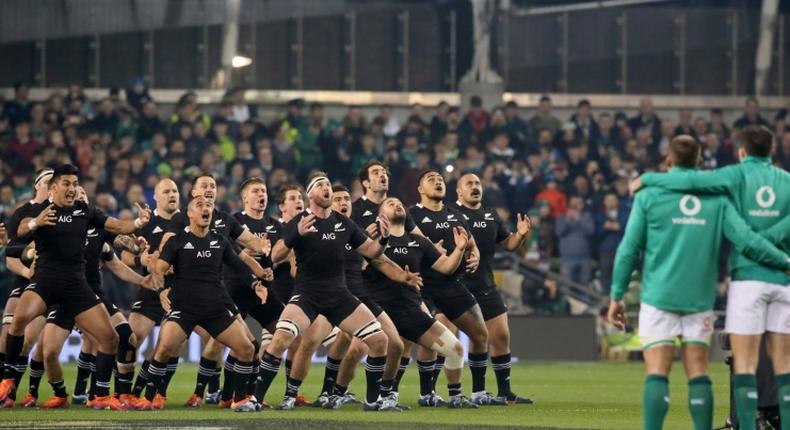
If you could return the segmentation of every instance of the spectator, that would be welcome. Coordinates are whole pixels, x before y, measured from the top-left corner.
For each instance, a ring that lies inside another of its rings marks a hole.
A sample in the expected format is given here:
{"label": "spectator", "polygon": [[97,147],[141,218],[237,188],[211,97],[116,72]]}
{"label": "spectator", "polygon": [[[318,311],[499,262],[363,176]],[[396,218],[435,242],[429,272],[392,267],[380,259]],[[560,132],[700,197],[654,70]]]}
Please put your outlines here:
{"label": "spectator", "polygon": [[550,213],[553,218],[558,218],[563,215],[564,215],[567,210],[567,200],[566,196],[559,188],[557,181],[550,178],[546,184],[545,189],[538,194],[535,199],[537,201],[545,201],[550,209]]}
{"label": "spectator", "polygon": [[567,212],[558,218],[555,227],[555,233],[558,238],[561,273],[566,277],[582,285],[587,285],[591,279],[591,265],[592,255],[591,242],[595,233],[594,221],[590,213],[585,210],[582,198],[578,196],[572,196],[569,202]]}
{"label": "spectator", "polygon": [[393,137],[397,134],[400,129],[400,125],[396,116],[394,115],[393,106],[388,104],[380,106],[379,112],[379,116],[376,118],[379,118],[383,125],[382,129],[384,136],[389,137]]}
{"label": "spectator", "polygon": [[590,147],[590,153],[596,158],[598,151],[596,146],[601,134],[599,126],[592,116],[591,109],[591,105],[588,100],[584,99],[578,102],[576,111],[571,117],[571,121],[575,126],[576,133],[587,146]]}
{"label": "spectator", "polygon": [[596,236],[598,259],[598,265],[600,273],[600,279],[603,290],[608,294],[611,286],[614,260],[617,248],[622,240],[629,213],[624,210],[621,210],[617,194],[609,192],[604,198],[602,210],[596,214],[595,220],[596,224]]}
{"label": "spectator", "polygon": [[730,132],[729,128],[726,124],[724,118],[722,110],[718,108],[710,109],[710,113],[708,126],[708,130],[717,132],[721,136],[729,136]]}
{"label": "spectator", "polygon": [[5,103],[2,110],[2,114],[8,118],[11,125],[15,125],[20,122],[28,121],[29,119],[30,102],[28,99],[29,87],[26,82],[19,81],[14,84],[14,98]]}
{"label": "spectator", "polygon": [[248,104],[245,97],[245,90],[240,87],[234,87],[229,92],[232,99],[231,115],[229,119],[239,124],[245,123],[250,120],[257,120],[257,108]]}
{"label": "spectator", "polygon": [[478,141],[483,137],[483,133],[485,132],[490,120],[490,115],[484,109],[482,99],[480,96],[475,95],[470,98],[470,110],[464,117],[461,127],[468,130],[477,137]]}
{"label": "spectator", "polygon": [[562,125],[561,121],[552,114],[552,99],[547,95],[543,95],[539,101],[538,110],[534,116],[528,121],[529,128],[537,133],[542,130],[548,130],[552,136],[557,133]]}
{"label": "spectator", "polygon": [[543,278],[542,282],[538,281],[538,287],[533,296],[530,304],[533,308],[536,314],[543,315],[565,315],[570,314],[570,305],[565,295],[559,290],[556,279]]}
{"label": "spectator", "polygon": [[732,155],[732,151],[727,151],[722,148],[722,144],[720,136],[717,132],[711,131],[705,135],[703,150],[703,161],[702,166],[706,169],[713,169],[730,165],[735,163],[735,159]]}
{"label": "spectator", "polygon": [[655,114],[653,102],[649,97],[646,97],[640,100],[639,113],[628,121],[628,125],[633,133],[636,134],[639,129],[646,129],[656,143],[660,138],[660,127],[661,121],[659,117]]}
{"label": "spectator", "polygon": [[746,99],[744,113],[739,119],[734,122],[733,129],[739,130],[749,125],[762,125],[767,127],[771,127],[769,123],[760,113],[759,100],[755,97],[751,96]]}
{"label": "spectator", "polygon": [[[697,134],[693,128],[692,121],[692,112],[684,109],[679,112],[678,120],[678,124],[674,131],[673,136],[682,135],[689,135],[693,137],[697,138]],[[662,123],[663,126],[663,120]]]}
{"label": "spectator", "polygon": [[30,124],[24,119],[16,123],[14,130],[14,136],[7,142],[7,147],[12,155],[11,161],[11,167],[15,167],[23,171],[32,169],[32,162],[34,154],[39,148],[41,143],[33,138],[31,134]]}
{"label": "spectator", "polygon": [[149,91],[148,85],[144,78],[136,78],[125,91],[126,97],[126,102],[139,114],[141,114],[146,103],[152,101]]}
{"label": "spectator", "polygon": [[777,147],[775,154],[775,158],[778,165],[785,170],[790,170],[790,130],[786,130],[781,136],[781,140]]}
{"label": "spectator", "polygon": [[512,100],[506,103],[504,111],[507,123],[507,129],[510,139],[514,146],[514,147],[522,156],[527,153],[527,145],[531,137],[529,127],[525,121],[518,115],[518,106],[516,102]]}

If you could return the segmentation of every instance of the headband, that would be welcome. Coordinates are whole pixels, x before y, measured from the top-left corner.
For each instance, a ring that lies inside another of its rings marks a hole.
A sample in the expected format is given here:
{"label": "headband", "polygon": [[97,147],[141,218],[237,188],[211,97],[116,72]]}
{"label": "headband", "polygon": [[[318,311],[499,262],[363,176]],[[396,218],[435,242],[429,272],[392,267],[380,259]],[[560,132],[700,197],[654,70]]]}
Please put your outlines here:
{"label": "headband", "polygon": [[50,177],[54,174],[54,170],[49,169],[42,171],[34,180],[34,188],[37,188],[39,184],[45,177],[50,176]]}
{"label": "headband", "polygon": [[308,194],[309,195],[312,190],[319,182],[324,181],[330,182],[328,178],[325,176],[319,176],[315,178],[308,184],[308,185],[306,189],[306,194]]}

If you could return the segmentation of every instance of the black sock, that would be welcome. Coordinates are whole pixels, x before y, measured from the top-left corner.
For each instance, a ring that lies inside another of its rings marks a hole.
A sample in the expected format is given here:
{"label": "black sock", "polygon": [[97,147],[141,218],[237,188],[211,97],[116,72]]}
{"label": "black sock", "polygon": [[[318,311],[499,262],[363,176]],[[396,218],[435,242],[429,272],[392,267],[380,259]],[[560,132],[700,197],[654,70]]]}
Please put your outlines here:
{"label": "black sock", "polygon": [[233,375],[235,389],[234,390],[234,396],[233,400],[237,402],[245,399],[247,392],[247,387],[250,377],[252,374],[252,362],[245,362],[237,360],[235,364]]}
{"label": "black sock", "polygon": [[341,360],[338,360],[327,356],[323,386],[321,390],[322,395],[323,393],[332,394],[336,380],[340,367]]}
{"label": "black sock", "polygon": [[111,374],[116,358],[116,354],[107,354],[99,352],[96,359],[96,372],[95,376],[96,386],[96,390],[94,394],[98,397],[102,397],[110,395],[109,394]]}
{"label": "black sock", "polygon": [[202,398],[205,394],[206,387],[213,375],[216,367],[216,361],[211,360],[201,357],[199,364],[197,380],[194,392],[194,394]]}
{"label": "black sock", "polygon": [[33,397],[38,398],[38,393],[41,379],[44,373],[44,364],[42,361],[30,360],[29,385],[29,392]]}
{"label": "black sock", "polygon": [[285,360],[285,368],[286,376],[290,376],[291,370],[293,365],[293,361],[289,358]]}
{"label": "black sock", "polygon": [[461,383],[457,383],[455,384],[449,384],[447,385],[448,389],[448,393],[450,397],[462,395]]}
{"label": "black sock", "polygon": [[333,394],[340,396],[345,395],[348,389],[348,387],[337,384],[336,383],[333,389]]}
{"label": "black sock", "polygon": [[235,370],[235,366],[238,361],[234,356],[228,355],[225,361],[224,366],[224,383],[222,387],[221,396],[221,400],[226,401],[233,400],[235,386],[234,388],[235,381],[234,374]]}
{"label": "black sock", "polygon": [[259,379],[256,388],[255,397],[259,402],[263,402],[266,394],[277,374],[282,360],[266,352],[265,353],[260,365]]}
{"label": "black sock", "polygon": [[148,386],[152,386],[152,389],[147,389],[146,391],[145,398],[150,401],[153,401],[158,388],[161,384],[165,376],[167,369],[167,364],[165,363],[159,362],[152,358],[149,365],[148,372],[150,376],[150,381]]}
{"label": "black sock", "polygon": [[[19,355],[14,369],[14,383],[15,387],[19,387],[21,382],[22,378],[26,371],[28,366],[28,355]],[[9,395],[12,399],[16,399],[16,389]]]}
{"label": "black sock", "polygon": [[131,371],[124,373],[119,370],[116,374],[116,382],[115,389],[118,395],[130,394],[132,391],[132,382],[134,378],[134,370],[132,369]]}
{"label": "black sock", "polygon": [[386,362],[386,356],[376,357],[367,356],[365,372],[366,372],[367,387],[366,396],[366,402],[370,404],[376,402],[379,397],[379,389]]}
{"label": "black sock", "polygon": [[150,364],[149,360],[144,360],[141,366],[141,368],[135,381],[134,386],[132,390],[132,394],[137,397],[140,397],[144,388],[145,388],[150,379],[150,375],[148,371]]}
{"label": "black sock", "polygon": [[95,395],[96,389],[96,363],[91,363],[90,368],[89,388],[88,389],[89,399],[93,399]]}
{"label": "black sock", "polygon": [[435,365],[435,361],[423,361],[417,360],[417,365],[419,377],[420,385],[420,395],[426,395],[431,394],[434,390],[434,385],[433,378]]}
{"label": "black sock", "polygon": [[218,362],[213,370],[211,377],[208,382],[207,389],[209,393],[215,393],[220,391],[220,379],[223,369]]}
{"label": "black sock", "polygon": [[470,369],[472,376],[472,393],[485,392],[485,380],[488,357],[488,352],[478,353],[470,353],[468,355],[468,360]]}
{"label": "black sock", "polygon": [[435,362],[433,374],[432,391],[435,391],[437,382],[445,363],[445,357],[441,355],[438,355]]}
{"label": "black sock", "polygon": [[0,352],[0,379],[1,381],[4,377],[5,371],[5,361],[6,355],[4,352]]}
{"label": "black sock", "polygon": [[389,396],[390,394],[393,390],[393,386],[394,380],[392,379],[388,379],[390,380],[382,380],[380,386],[380,397],[384,398]]}
{"label": "black sock", "polygon": [[55,396],[58,397],[63,398],[68,397],[65,384],[63,380],[55,382],[50,382],[53,391]]}
{"label": "black sock", "polygon": [[491,357],[492,366],[497,380],[498,392],[498,397],[507,397],[511,392],[510,380],[511,360],[511,354],[507,353],[499,356]]}
{"label": "black sock", "polygon": [[392,391],[397,392],[399,391],[399,385],[410,363],[411,359],[410,357],[401,357],[398,371],[392,387]]}
{"label": "black sock", "polygon": [[91,374],[91,368],[92,364],[95,364],[96,356],[85,352],[80,352],[78,357],[77,364],[78,367],[76,381],[74,391],[74,395],[85,395],[87,387]]}
{"label": "black sock", "polygon": [[167,396],[167,390],[172,379],[177,369],[179,361],[179,357],[173,357],[168,360],[167,366],[167,370],[162,385],[158,389],[158,394],[166,398]]}
{"label": "black sock", "polygon": [[255,392],[255,388],[260,369],[260,361],[256,355],[253,359],[252,364],[252,372],[248,381],[247,386],[247,395],[254,396]]}
{"label": "black sock", "polygon": [[117,362],[117,357],[116,355],[116,360],[113,365],[112,376],[113,381],[113,385],[111,386],[115,387],[115,394],[117,397],[118,393],[117,392],[119,384],[119,379],[118,381],[119,376]]}
{"label": "black sock", "polygon": [[286,387],[285,396],[290,397],[297,397],[299,389],[303,381],[291,378],[292,377],[287,377],[287,382]]}

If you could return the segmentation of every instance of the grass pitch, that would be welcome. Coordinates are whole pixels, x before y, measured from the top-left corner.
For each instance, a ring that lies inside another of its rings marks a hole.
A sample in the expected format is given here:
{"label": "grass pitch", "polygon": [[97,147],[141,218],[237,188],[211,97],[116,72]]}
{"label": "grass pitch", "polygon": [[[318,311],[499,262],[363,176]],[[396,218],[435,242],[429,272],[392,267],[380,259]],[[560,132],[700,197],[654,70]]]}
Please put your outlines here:
{"label": "grass pitch", "polygon": [[[257,413],[234,413],[228,410],[218,410],[215,405],[206,405],[198,409],[188,409],[182,406],[193,390],[196,373],[196,365],[181,364],[172,381],[166,410],[151,412],[125,412],[95,411],[73,406],[67,410],[48,411],[37,409],[0,410],[0,428],[124,428],[216,429],[233,428],[288,428],[328,430],[341,429],[381,428],[384,424],[396,428],[510,428],[551,429],[641,429],[641,408],[643,373],[643,363],[601,363],[521,363],[513,366],[511,381],[514,391],[533,398],[536,404],[501,407],[486,407],[475,410],[421,409],[416,405],[419,386],[415,363],[409,367],[400,388],[401,401],[411,406],[413,410],[400,413],[363,412],[360,405],[348,405],[337,411],[303,408],[292,411],[265,411]],[[691,421],[687,406],[687,386],[681,363],[676,363],[670,379],[671,406],[665,425],[667,429],[691,428]],[[714,385],[715,406],[714,425],[722,424],[728,412],[728,375],[726,365],[712,362],[710,372]],[[311,401],[319,392],[324,366],[314,366],[302,387],[302,391]],[[267,397],[268,403],[277,404],[281,399],[285,383],[281,372]],[[364,371],[360,368],[351,389],[361,397],[365,394]],[[76,370],[74,364],[66,367],[66,380],[71,393]],[[496,392],[496,381],[491,369],[486,379],[489,391]],[[52,396],[49,386],[43,383],[40,402]],[[445,379],[441,376],[437,392],[446,398]],[[471,380],[467,369],[464,378],[464,391],[468,396]],[[20,400],[27,388],[26,376],[18,395]]]}

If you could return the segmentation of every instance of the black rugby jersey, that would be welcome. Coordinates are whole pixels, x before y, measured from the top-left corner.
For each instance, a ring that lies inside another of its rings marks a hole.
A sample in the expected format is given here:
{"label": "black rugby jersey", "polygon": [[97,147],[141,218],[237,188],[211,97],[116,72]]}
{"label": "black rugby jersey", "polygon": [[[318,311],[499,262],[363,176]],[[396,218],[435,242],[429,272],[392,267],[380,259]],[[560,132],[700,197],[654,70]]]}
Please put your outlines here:
{"label": "black rugby jersey", "polygon": [[255,278],[251,271],[235,252],[233,246],[224,236],[214,229],[210,229],[207,235],[201,238],[195,235],[187,227],[168,240],[159,258],[173,266],[175,278],[171,300],[177,301],[180,307],[210,308],[220,306],[226,296],[225,289],[222,283],[222,268],[224,263],[240,273],[242,277],[248,279],[250,287]]}
{"label": "black rugby jersey", "polygon": [[[304,217],[309,215],[310,211],[303,211],[284,226],[285,245],[294,250],[297,264],[296,288],[309,288],[311,292],[330,293],[334,290],[345,288],[344,264],[345,256],[345,245],[348,244],[355,249],[363,244],[368,238],[364,231],[349,218],[333,210],[326,219],[316,217],[313,226],[317,230],[302,236],[298,235],[298,223]],[[288,243],[289,238],[293,238],[292,243]],[[322,289],[314,290],[315,285]]]}
{"label": "black rugby jersey", "polygon": [[[241,225],[242,229],[247,229],[256,237],[263,238],[266,234],[273,245],[275,243],[272,237],[278,233],[280,227],[278,222],[272,218],[265,216],[260,219],[255,219],[245,212],[241,211],[233,214],[233,218]],[[263,268],[272,268],[271,253],[266,256],[258,256],[254,257]],[[238,279],[240,275],[236,272],[230,271],[226,273],[226,278]]]}
{"label": "black rugby jersey", "polygon": [[[433,270],[432,266],[441,257],[440,253],[427,238],[417,235],[407,233],[400,237],[391,236],[385,250],[385,255],[403,269],[408,266],[410,271],[424,273],[428,270]],[[376,270],[371,270],[373,283],[369,288],[374,299],[381,302],[410,303],[419,308],[421,300],[419,293],[407,284],[397,282],[390,279],[382,273]]]}
{"label": "black rugby jersey", "polygon": [[[380,205],[373,202],[365,196],[362,196],[352,203],[352,214],[351,219],[364,230],[365,232],[369,225],[375,223],[378,216]],[[415,229],[415,224],[410,214],[407,212],[405,224],[405,231],[410,232]]]}
{"label": "black rugby jersey", "polygon": [[466,220],[480,253],[480,260],[478,268],[475,272],[464,274],[465,284],[471,289],[479,289],[495,286],[492,266],[497,245],[508,237],[510,233],[500,218],[496,210],[492,208],[482,207],[478,209],[470,209],[463,206],[460,202],[455,202],[455,208],[462,213]]}
{"label": "black rugby jersey", "polygon": [[[53,206],[56,213],[56,224],[52,226],[41,226],[33,232],[32,239],[36,244],[37,255],[36,274],[42,276],[65,278],[84,278],[86,272],[85,245],[88,228],[103,228],[108,217],[102,211],[77,200],[74,205],[66,207]],[[49,201],[36,205],[31,210],[29,217],[37,216],[50,205]]]}
{"label": "black rugby jersey", "polygon": [[[109,232],[101,228],[90,228],[87,232],[85,246],[86,272],[86,279],[93,290],[98,293],[102,290],[102,278],[99,265],[101,261],[109,261],[114,258],[113,243],[117,235]],[[110,247],[105,247],[106,243]]]}
{"label": "black rugby jersey", "polygon": [[[443,239],[443,246],[446,250],[448,255],[454,251],[455,247],[452,228],[457,227],[462,227],[469,233],[468,225],[462,214],[455,209],[444,205],[440,211],[432,211],[420,204],[418,204],[409,209],[413,219],[425,236],[433,243],[437,243]],[[463,274],[465,270],[466,264],[464,259],[459,266],[455,273],[451,275],[444,275],[432,269],[428,269],[422,273],[424,281],[426,287],[440,286],[440,285],[451,281]]]}

